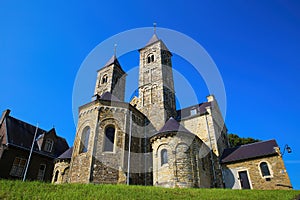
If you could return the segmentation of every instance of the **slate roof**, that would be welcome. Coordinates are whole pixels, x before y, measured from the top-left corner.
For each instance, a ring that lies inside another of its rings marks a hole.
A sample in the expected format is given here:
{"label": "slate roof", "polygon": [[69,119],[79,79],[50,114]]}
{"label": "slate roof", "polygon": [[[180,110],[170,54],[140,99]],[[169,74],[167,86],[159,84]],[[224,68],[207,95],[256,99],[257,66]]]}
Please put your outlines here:
{"label": "slate roof", "polygon": [[150,39],[145,46],[139,49],[139,51],[159,41],[161,42],[161,49],[166,50],[164,51],[168,51],[172,56],[172,54],[168,49],[167,47],[162,40],[158,38],[158,36],[154,33]]}
{"label": "slate roof", "polygon": [[[6,119],[7,137],[7,141],[8,145],[10,145],[24,149],[29,150],[30,150],[34,136],[36,128],[36,126],[34,126],[10,116],[7,116]],[[55,142],[54,140],[53,153],[42,151],[40,149],[38,145],[38,142],[35,142],[33,150],[37,153],[52,157],[57,157],[69,147],[65,139],[58,136],[57,137]],[[45,135],[53,133],[56,135],[55,130],[54,128],[49,131],[46,131],[38,127],[37,132],[36,139],[39,138],[43,138]]]}
{"label": "slate roof", "polygon": [[116,65],[120,66],[120,64],[116,56],[117,55],[113,55],[104,66],[104,67],[108,66],[112,64],[116,64]]}
{"label": "slate roof", "polygon": [[277,153],[274,147],[278,147],[278,145],[275,140],[270,140],[266,141],[259,142],[243,145],[238,147],[225,149],[221,157],[221,163],[228,163],[233,162],[250,159],[257,158],[265,156],[276,155]]}
{"label": "slate roof", "polygon": [[181,121],[179,120],[186,118],[186,117],[190,117],[192,116],[191,114],[191,110],[196,109],[197,114],[203,115],[204,114],[207,112],[205,108],[209,106],[211,106],[211,102],[203,102],[205,103],[198,104],[184,108],[180,110],[176,110],[177,114],[176,120],[177,120]]}
{"label": "slate roof", "polygon": [[102,94],[99,98],[99,99],[103,100],[112,101],[116,101],[121,102],[119,99],[109,92],[106,92]]}
{"label": "slate roof", "polygon": [[67,150],[56,159],[71,159],[73,151],[73,147],[72,147]]}
{"label": "slate roof", "polygon": [[152,44],[158,41],[159,41],[159,40],[156,34],[153,34],[153,35],[146,45],[145,46],[151,45]]}

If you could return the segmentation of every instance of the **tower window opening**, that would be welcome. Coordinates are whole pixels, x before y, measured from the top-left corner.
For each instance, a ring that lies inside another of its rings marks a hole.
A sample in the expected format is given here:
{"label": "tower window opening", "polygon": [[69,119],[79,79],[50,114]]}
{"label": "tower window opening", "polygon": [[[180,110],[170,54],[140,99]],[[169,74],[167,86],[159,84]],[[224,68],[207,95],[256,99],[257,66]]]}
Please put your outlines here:
{"label": "tower window opening", "polygon": [[147,63],[155,62],[154,61],[154,55],[152,54],[148,56],[147,59]]}
{"label": "tower window opening", "polygon": [[102,84],[107,83],[108,79],[108,76],[106,75],[105,74],[102,78]]}

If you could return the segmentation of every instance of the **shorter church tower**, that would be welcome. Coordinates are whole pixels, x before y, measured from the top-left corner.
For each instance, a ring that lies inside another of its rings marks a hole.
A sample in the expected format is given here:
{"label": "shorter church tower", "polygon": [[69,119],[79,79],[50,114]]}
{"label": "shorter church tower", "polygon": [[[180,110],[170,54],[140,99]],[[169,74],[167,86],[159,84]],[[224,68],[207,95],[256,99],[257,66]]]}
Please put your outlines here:
{"label": "shorter church tower", "polygon": [[94,95],[96,96],[100,96],[106,92],[113,94],[113,96],[117,97],[120,101],[124,101],[125,94],[125,90],[126,74],[121,67],[121,66],[116,57],[116,55],[113,55],[110,59],[104,66],[104,67],[97,71],[97,78]]}

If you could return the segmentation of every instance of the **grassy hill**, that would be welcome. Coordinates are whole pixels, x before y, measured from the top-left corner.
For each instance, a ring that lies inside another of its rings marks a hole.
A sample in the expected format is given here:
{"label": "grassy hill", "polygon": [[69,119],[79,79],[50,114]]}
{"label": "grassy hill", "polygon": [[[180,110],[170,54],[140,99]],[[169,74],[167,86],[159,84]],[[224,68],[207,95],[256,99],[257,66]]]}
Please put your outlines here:
{"label": "grassy hill", "polygon": [[132,199],[153,200],[168,199],[173,200],[178,199],[182,200],[189,199],[231,199],[229,200],[242,199],[248,200],[253,199],[265,199],[272,200],[276,199],[280,200],[289,199],[295,199],[296,195],[300,195],[300,191],[292,190],[288,191],[278,190],[269,191],[257,190],[239,190],[217,189],[170,189],[147,186],[148,187],[140,186],[112,185],[75,184],[54,185],[49,183],[33,182],[10,181],[6,180],[0,180],[0,199],[71,199],[75,200],[80,199]]}

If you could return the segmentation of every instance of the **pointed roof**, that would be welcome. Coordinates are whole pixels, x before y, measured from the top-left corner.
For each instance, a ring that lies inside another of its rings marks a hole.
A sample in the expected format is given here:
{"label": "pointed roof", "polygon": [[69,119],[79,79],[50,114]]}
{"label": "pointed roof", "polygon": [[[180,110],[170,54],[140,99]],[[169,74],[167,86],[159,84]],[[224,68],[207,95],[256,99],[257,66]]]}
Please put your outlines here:
{"label": "pointed roof", "polygon": [[150,40],[148,42],[145,46],[147,46],[156,42],[159,41],[159,40],[156,34],[154,33]]}
{"label": "pointed roof", "polygon": [[58,159],[71,159],[73,151],[73,147],[72,147],[68,149],[57,158]]}
{"label": "pointed roof", "polygon": [[168,121],[165,124],[158,132],[158,133],[169,132],[181,132],[192,133],[188,130],[182,125],[172,117],[170,117]]}
{"label": "pointed roof", "polygon": [[224,163],[236,162],[237,161],[260,157],[264,156],[275,155],[277,154],[275,147],[278,147],[277,141],[273,140],[267,140],[269,141],[265,141],[248,144],[237,147],[225,149],[221,157],[221,162]]}
{"label": "pointed roof", "polygon": [[108,60],[108,62],[103,66],[105,67],[110,65],[113,64],[120,66],[120,63],[119,63],[117,58],[115,54]]}
{"label": "pointed roof", "polygon": [[159,39],[157,35],[155,34],[157,33],[154,33],[151,38],[145,46],[140,49],[139,50],[139,51],[146,48],[147,47],[157,42],[161,42],[161,49],[165,50],[171,53],[167,47],[161,39]]}
{"label": "pointed roof", "polygon": [[120,102],[120,100],[115,96],[111,93],[107,91],[107,92],[104,93],[98,98],[102,100],[112,101],[116,101]]}
{"label": "pointed roof", "polygon": [[155,136],[160,136],[165,135],[171,133],[178,133],[176,132],[186,133],[190,135],[190,134],[195,135],[188,130],[182,125],[172,117],[170,117],[168,121],[165,124],[158,132],[154,133],[151,137],[153,138]]}

